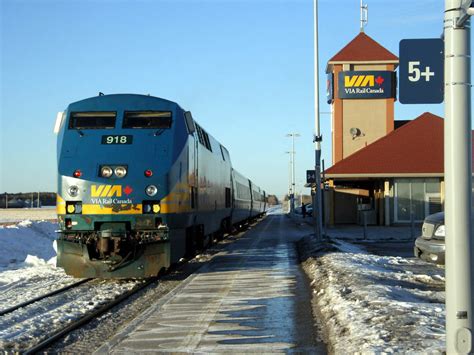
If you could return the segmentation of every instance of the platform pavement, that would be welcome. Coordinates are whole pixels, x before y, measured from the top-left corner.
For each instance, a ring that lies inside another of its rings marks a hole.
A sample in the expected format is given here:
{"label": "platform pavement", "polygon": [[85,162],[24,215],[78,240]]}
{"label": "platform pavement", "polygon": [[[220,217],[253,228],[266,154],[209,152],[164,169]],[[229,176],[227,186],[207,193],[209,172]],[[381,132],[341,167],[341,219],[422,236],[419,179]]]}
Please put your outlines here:
{"label": "platform pavement", "polygon": [[95,352],[121,354],[150,352],[235,353],[272,353],[276,352],[327,353],[324,344],[318,341],[318,332],[314,327],[310,301],[311,295],[308,282],[298,262],[295,242],[307,232],[307,228],[300,228],[283,214],[269,216],[226,248],[169,294],[158,301]]}
{"label": "platform pavement", "polygon": [[[398,226],[375,226],[371,225],[367,226],[366,232],[364,236],[364,226],[352,224],[344,225],[328,226],[324,229],[324,233],[331,239],[351,240],[373,242],[382,241],[388,241],[413,242],[421,233],[421,224],[417,222],[414,226],[413,231],[411,226],[402,225]],[[303,218],[301,214],[289,213],[286,215],[300,225],[307,225],[314,226],[314,218],[310,216]]]}

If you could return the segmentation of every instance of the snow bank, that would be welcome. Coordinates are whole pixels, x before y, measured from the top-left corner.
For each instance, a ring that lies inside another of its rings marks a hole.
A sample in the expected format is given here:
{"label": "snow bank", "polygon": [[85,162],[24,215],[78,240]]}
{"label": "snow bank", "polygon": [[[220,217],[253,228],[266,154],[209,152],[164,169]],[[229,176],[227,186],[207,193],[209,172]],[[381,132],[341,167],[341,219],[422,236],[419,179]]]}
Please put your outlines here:
{"label": "snow bank", "polygon": [[24,220],[15,225],[9,226],[0,226],[0,267],[6,267],[12,264],[17,264],[23,262],[31,264],[37,263],[39,258],[46,262],[57,255],[52,244],[56,238],[55,232],[58,228],[56,223],[49,222]]}
{"label": "snow bank", "polygon": [[[326,329],[326,337],[332,351],[337,354],[348,353],[442,353],[445,348],[444,270],[430,266],[418,260],[399,257],[389,257],[373,255],[349,244],[337,241],[335,245],[327,245],[325,249],[312,254],[304,263],[305,270],[312,276],[313,303]],[[307,249],[311,241],[305,241]]]}

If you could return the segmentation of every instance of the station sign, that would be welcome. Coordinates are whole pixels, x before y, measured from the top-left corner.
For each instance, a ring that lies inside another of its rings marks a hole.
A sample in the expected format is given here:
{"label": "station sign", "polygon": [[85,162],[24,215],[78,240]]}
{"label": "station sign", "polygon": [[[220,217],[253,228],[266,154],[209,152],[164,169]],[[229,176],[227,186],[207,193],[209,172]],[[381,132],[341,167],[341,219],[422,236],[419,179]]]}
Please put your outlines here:
{"label": "station sign", "polygon": [[328,75],[327,73],[326,89],[327,103],[330,104],[331,104],[334,98],[334,92],[333,77],[333,73],[329,73]]}
{"label": "station sign", "polygon": [[316,177],[315,170],[307,170],[306,173],[306,180],[308,184],[315,184],[316,182]]}
{"label": "station sign", "polygon": [[400,89],[399,98],[400,102],[404,104],[419,104],[442,103],[444,99],[444,43],[442,39],[405,39],[400,41],[399,50],[400,57],[399,70],[399,85]]}
{"label": "station sign", "polygon": [[396,84],[395,73],[391,71],[346,71],[338,73],[338,97],[342,99],[376,99],[395,98],[396,89]]}

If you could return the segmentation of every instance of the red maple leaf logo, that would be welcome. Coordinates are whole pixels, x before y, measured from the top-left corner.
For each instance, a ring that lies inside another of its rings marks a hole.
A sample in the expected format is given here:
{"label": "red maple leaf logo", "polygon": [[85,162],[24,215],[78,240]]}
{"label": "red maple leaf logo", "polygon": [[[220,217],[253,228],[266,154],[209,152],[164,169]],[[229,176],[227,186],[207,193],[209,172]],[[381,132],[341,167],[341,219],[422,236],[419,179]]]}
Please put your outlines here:
{"label": "red maple leaf logo", "polygon": [[126,186],[123,190],[123,192],[127,195],[131,194],[133,190],[130,186]]}
{"label": "red maple leaf logo", "polygon": [[383,83],[384,81],[384,80],[381,76],[378,76],[375,81],[380,87]]}

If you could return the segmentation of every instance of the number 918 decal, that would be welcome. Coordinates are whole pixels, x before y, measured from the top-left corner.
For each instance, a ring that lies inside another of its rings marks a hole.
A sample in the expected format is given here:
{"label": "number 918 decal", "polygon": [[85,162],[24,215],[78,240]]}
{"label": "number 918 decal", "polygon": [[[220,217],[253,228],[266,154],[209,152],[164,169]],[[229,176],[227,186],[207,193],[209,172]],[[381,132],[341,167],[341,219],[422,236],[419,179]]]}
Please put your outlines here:
{"label": "number 918 decal", "polygon": [[103,135],[102,137],[101,144],[111,145],[116,144],[132,144],[133,139],[133,135]]}

